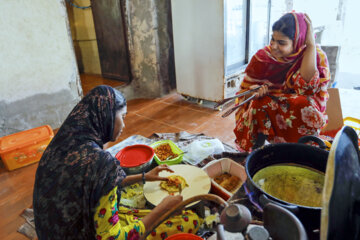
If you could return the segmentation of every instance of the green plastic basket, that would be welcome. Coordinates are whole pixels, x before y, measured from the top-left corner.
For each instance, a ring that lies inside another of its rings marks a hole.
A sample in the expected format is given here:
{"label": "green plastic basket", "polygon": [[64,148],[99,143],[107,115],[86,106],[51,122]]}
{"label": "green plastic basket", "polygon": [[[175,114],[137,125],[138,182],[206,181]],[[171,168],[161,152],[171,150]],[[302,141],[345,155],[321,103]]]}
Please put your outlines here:
{"label": "green plastic basket", "polygon": [[168,143],[170,146],[173,153],[178,154],[182,154],[178,156],[178,157],[163,161],[160,160],[155,153],[154,158],[156,162],[160,165],[163,164],[172,165],[181,163],[183,156],[183,152],[173,141],[169,140],[161,140],[151,144],[149,145],[154,149],[158,146],[162,144]]}

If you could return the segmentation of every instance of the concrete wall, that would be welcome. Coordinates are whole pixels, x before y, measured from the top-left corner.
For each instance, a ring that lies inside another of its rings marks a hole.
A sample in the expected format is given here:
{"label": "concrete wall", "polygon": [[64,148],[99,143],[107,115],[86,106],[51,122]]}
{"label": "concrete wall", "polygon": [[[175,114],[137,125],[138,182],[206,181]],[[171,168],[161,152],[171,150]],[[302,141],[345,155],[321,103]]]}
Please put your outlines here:
{"label": "concrete wall", "polygon": [[126,23],[128,30],[128,41],[132,79],[131,84],[118,89],[123,92],[127,99],[138,98],[150,98],[159,97],[167,93],[175,87],[175,76],[173,50],[172,32],[172,28],[170,10],[170,2],[161,0],[125,0],[125,12]]}
{"label": "concrete wall", "polygon": [[0,10],[0,71],[2,75],[0,79],[0,136],[1,136],[47,124],[55,128],[59,127],[73,107],[80,99],[82,92],[68,22],[68,18],[63,0],[34,0],[30,1],[24,0],[2,0]]}

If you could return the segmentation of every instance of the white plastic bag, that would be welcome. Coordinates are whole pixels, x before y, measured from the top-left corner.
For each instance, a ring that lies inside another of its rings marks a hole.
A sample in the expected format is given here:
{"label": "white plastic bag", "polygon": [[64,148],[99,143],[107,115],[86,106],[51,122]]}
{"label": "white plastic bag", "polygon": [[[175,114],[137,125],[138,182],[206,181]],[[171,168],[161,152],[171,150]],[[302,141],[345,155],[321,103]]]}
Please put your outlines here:
{"label": "white plastic bag", "polygon": [[222,143],[219,139],[208,139],[204,140],[196,140],[187,146],[187,150],[186,148],[187,153],[182,160],[186,161],[191,164],[195,165],[212,154],[216,154],[221,153],[224,151],[224,147]]}

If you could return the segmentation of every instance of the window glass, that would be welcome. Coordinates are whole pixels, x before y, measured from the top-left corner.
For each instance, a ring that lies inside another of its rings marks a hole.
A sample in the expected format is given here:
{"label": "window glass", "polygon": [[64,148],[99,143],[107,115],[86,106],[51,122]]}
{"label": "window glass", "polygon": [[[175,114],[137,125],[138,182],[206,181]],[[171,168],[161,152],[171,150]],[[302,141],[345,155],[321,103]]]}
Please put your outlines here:
{"label": "window glass", "polygon": [[249,61],[253,55],[260,49],[269,44],[268,30],[269,6],[269,0],[257,0],[255,1],[251,1],[250,26],[249,49]]}
{"label": "window glass", "polygon": [[224,3],[225,3],[224,7],[225,11],[224,15],[225,31],[225,75],[230,75],[240,70],[240,67],[245,64],[245,57],[246,35],[246,0],[225,0]]}

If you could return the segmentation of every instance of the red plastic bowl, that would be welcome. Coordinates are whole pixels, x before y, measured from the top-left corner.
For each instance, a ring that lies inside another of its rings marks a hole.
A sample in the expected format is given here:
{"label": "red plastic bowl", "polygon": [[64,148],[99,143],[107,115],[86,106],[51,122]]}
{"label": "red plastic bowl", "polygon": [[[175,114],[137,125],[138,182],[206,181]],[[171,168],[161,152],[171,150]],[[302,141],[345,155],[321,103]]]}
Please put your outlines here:
{"label": "red plastic bowl", "polygon": [[147,170],[147,168],[151,165],[154,155],[154,150],[150,146],[141,144],[138,144],[134,145],[128,146],[119,151],[115,156],[119,161],[120,162],[120,166],[129,174],[135,174],[140,173]]}
{"label": "red plastic bowl", "polygon": [[178,233],[180,234],[176,234],[169,236],[171,237],[166,238],[166,240],[202,240],[204,239],[196,235],[188,233]]}

